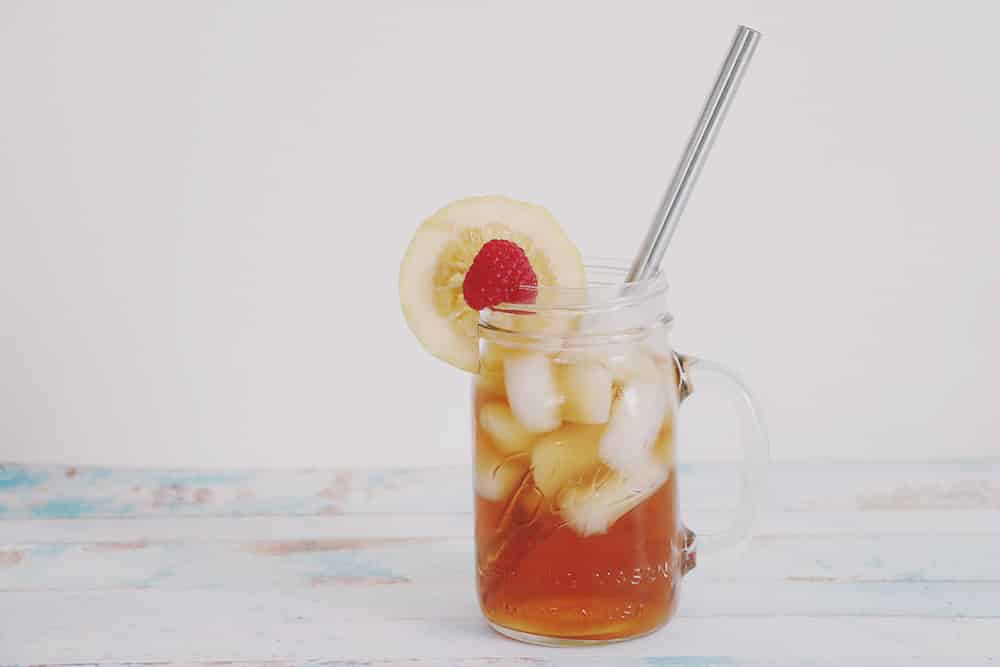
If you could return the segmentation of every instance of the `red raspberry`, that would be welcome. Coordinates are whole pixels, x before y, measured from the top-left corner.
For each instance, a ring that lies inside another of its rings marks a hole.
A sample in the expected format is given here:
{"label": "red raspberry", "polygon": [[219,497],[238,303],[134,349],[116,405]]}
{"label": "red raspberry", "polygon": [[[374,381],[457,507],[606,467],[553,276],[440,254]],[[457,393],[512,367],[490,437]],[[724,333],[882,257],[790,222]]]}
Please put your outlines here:
{"label": "red raspberry", "polygon": [[537,277],[523,249],[515,243],[505,240],[495,239],[486,243],[477,254],[465,277],[463,284],[463,293],[466,303],[476,311],[503,303],[534,303],[536,294],[534,290],[520,289],[524,286],[537,287]]}

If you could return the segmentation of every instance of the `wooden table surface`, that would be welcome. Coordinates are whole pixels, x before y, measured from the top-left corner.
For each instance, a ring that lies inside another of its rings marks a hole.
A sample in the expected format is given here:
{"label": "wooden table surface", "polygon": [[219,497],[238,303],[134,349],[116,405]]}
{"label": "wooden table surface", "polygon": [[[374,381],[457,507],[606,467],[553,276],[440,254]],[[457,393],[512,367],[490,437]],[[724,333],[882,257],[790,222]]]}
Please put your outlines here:
{"label": "wooden table surface", "polygon": [[[169,471],[0,465],[0,665],[36,664],[417,665],[941,665],[954,666],[998,664],[1000,652],[1000,460],[934,464],[782,464],[772,468],[769,504],[749,549],[738,559],[696,569],[685,579],[678,616],[664,630],[644,639],[603,647],[555,650],[521,644],[492,633],[480,616],[474,594],[470,472],[464,468],[267,471]],[[733,501],[731,470],[716,466],[681,467],[682,510],[694,528],[721,516]]]}

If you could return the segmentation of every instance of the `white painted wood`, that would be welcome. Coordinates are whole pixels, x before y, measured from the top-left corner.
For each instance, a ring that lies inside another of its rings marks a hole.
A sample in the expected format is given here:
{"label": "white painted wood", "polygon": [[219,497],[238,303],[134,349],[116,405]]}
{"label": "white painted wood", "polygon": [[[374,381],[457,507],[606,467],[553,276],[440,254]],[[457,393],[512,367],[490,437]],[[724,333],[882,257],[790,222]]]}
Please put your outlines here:
{"label": "white painted wood", "polygon": [[[842,617],[1000,618],[1000,582],[923,582],[819,581],[795,579],[760,581],[747,580],[721,581],[707,577],[694,577],[684,584],[678,618],[775,617],[782,616]],[[413,582],[374,575],[362,577],[315,575],[304,581],[284,571],[260,575],[261,582],[238,586],[223,581],[218,587],[205,580],[185,587],[176,583],[159,583],[151,576],[147,585],[127,589],[104,588],[99,580],[88,587],[36,588],[32,593],[58,593],[66,596],[85,593],[138,591],[155,595],[161,592],[188,593],[193,601],[210,594],[245,594],[263,598],[279,596],[298,598],[317,596],[323,599],[327,618],[385,620],[419,617],[430,619],[461,619],[467,614],[479,615],[475,605],[474,574],[471,565],[459,576],[425,577]]]}
{"label": "white painted wood", "polygon": [[[335,536],[344,538],[393,537],[468,537],[472,530],[473,521],[471,513],[401,514],[271,517],[202,517],[111,519],[0,520],[0,543],[121,541],[234,540],[250,540],[266,536],[270,539],[308,539]],[[780,536],[784,535],[827,536],[934,535],[939,537],[955,535],[996,535],[1000,530],[1000,511],[938,511],[800,512],[765,511],[755,528],[756,536]],[[692,513],[694,519],[702,518],[704,513]]]}
{"label": "white painted wood", "polygon": [[[445,601],[411,600],[407,618],[346,618],[335,612],[333,596],[318,592],[310,595],[156,592],[129,592],[71,593],[7,593],[0,600],[0,617],[5,618],[0,662],[67,662],[153,660],[168,656],[172,660],[333,659],[467,657],[546,657],[555,652],[497,638],[480,618],[472,596]],[[559,657],[578,655],[601,657],[667,655],[692,656],[870,656],[987,656],[1000,635],[1000,619],[817,617],[790,616],[758,618],[736,617],[678,618],[661,632],[645,639],[604,647],[559,650]],[[449,615],[430,614],[421,609],[436,609],[444,603],[450,610]]]}
{"label": "white painted wood", "polygon": [[[803,464],[780,466],[772,484],[772,499],[754,540],[742,557],[714,569],[698,568],[685,579],[678,616],[666,630],[646,639],[610,647],[575,650],[543,650],[502,639],[486,629],[475,603],[467,470],[458,468],[406,471],[181,472],[85,470],[7,466],[0,473],[0,664],[123,664],[135,661],[185,665],[228,660],[238,664],[444,664],[799,665],[981,665],[1000,652],[1000,507],[996,494],[999,464],[973,463],[886,465]],[[724,518],[724,490],[712,497],[712,486],[725,484],[726,470],[699,466],[681,479],[684,497],[704,493],[710,500],[683,506],[692,524]]]}
{"label": "white painted wood", "polygon": [[[175,667],[357,667],[387,667],[403,665],[409,667],[440,666],[457,667],[525,667],[591,667],[605,665],[615,665],[621,667],[844,667],[845,663],[853,667],[978,667],[996,665],[996,659],[988,657],[973,658],[952,656],[943,657],[865,657],[851,656],[847,662],[844,658],[780,657],[683,656],[662,655],[641,657],[616,655],[611,657],[584,656],[575,653],[572,657],[538,657],[410,658],[343,660],[317,659],[297,660],[259,660],[191,661],[169,662],[156,661],[102,662],[89,664],[113,667],[160,667],[164,665]],[[81,667],[81,663],[47,663],[51,666]],[[551,655],[558,656],[562,651],[552,650]]]}
{"label": "white painted wood", "polygon": [[[473,518],[470,513],[408,514],[246,517],[173,517],[142,519],[65,519],[0,521],[0,542],[63,542],[221,540],[286,539],[310,539],[334,536],[344,538],[407,537],[468,537],[472,534]],[[972,528],[985,524],[985,520],[968,525]]]}
{"label": "white painted wood", "polygon": [[[469,512],[472,500],[471,474],[467,468],[254,471],[160,471],[48,466],[0,466],[0,519],[42,518],[297,515]],[[777,464],[771,468],[768,506],[781,511],[878,511],[950,509],[1000,510],[1000,460],[930,464]],[[737,486],[734,467],[715,465],[680,466],[682,505],[688,511],[725,509],[734,506]]]}
{"label": "white painted wood", "polygon": [[[473,546],[470,537],[416,538],[379,537],[351,538],[332,536],[297,539],[273,539],[270,535],[247,541],[106,541],[11,544],[0,549],[0,591],[73,591],[131,589],[182,590],[290,590],[339,584],[456,581],[472,589]],[[740,557],[718,568],[700,568],[694,572],[713,581],[764,584],[775,581],[802,583],[904,583],[963,582],[1000,584],[1000,535],[955,535],[944,541],[929,535],[863,536],[791,536],[756,538]]]}
{"label": "white painted wood", "polygon": [[[940,657],[866,657],[852,656],[846,660],[842,658],[782,657],[682,656],[661,655],[640,657],[616,655],[612,657],[585,656],[575,652],[571,657],[558,658],[562,651],[554,650],[546,657],[399,658],[350,660],[332,660],[328,659],[191,661],[166,662],[158,661],[101,662],[88,664],[112,667],[160,667],[164,665],[176,667],[388,667],[404,665],[408,667],[486,667],[590,667],[612,665],[620,667],[843,667],[847,665],[851,667],[979,667],[997,665],[996,659],[988,657],[971,658],[954,656]],[[51,666],[81,667],[81,663],[47,663]]]}

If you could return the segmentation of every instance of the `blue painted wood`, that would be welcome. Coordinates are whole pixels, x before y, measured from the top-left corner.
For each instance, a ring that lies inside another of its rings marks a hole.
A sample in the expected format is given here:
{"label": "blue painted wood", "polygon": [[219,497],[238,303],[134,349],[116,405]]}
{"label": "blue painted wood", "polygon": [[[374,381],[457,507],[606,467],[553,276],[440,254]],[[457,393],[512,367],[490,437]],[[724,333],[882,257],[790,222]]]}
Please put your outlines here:
{"label": "blue painted wood", "polygon": [[[0,466],[0,665],[40,664],[323,665],[760,665],[827,667],[833,665],[988,665],[1000,649],[1000,461],[932,464],[780,464],[773,469],[764,531],[738,560],[714,569],[698,568],[685,579],[678,616],[665,631],[645,640],[612,647],[564,652],[517,645],[485,631],[475,603],[471,532],[471,479],[467,468],[258,471],[169,471],[12,465]],[[711,516],[734,502],[733,469],[702,464],[680,468],[683,509]]]}
{"label": "blue painted wood", "polygon": [[[450,513],[471,511],[472,493],[471,473],[464,467],[264,471],[167,471],[7,464],[0,467],[0,519],[109,517],[254,516],[278,515],[303,516],[362,513]],[[917,464],[779,464],[772,467],[769,507],[785,511],[831,510],[854,511],[957,509],[1000,510],[1000,461]],[[732,508],[736,501],[737,477],[733,467],[706,464],[680,466],[681,501],[685,510]]]}
{"label": "blue painted wood", "polygon": [[[382,521],[382,537],[348,538],[333,536],[299,539],[270,539],[266,534],[251,540],[215,540],[210,533],[198,539],[171,540],[160,537],[126,541],[101,539],[98,533],[85,542],[37,541],[0,547],[0,592],[50,590],[76,591],[160,588],[172,590],[287,590],[343,584],[372,584],[449,581],[472,587],[473,548],[470,537],[392,537],[392,522]],[[924,592],[929,597],[918,606],[930,615],[951,615],[960,611],[973,616],[1000,615],[1000,534],[996,535],[953,535],[939,541],[930,535],[864,536],[789,536],[755,539],[740,558],[722,568],[695,570],[692,579],[708,578],[719,585],[782,583],[784,593],[837,590],[863,595],[867,592],[910,594]],[[948,608],[951,599],[969,601]]]}

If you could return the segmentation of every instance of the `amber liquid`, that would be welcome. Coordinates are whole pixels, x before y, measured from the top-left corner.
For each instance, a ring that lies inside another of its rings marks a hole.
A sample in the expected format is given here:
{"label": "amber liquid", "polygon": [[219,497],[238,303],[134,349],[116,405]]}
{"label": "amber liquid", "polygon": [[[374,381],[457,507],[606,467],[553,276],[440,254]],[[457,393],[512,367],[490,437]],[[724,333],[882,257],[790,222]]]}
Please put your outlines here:
{"label": "amber liquid", "polygon": [[[475,507],[477,579],[480,608],[493,626],[521,639],[546,643],[623,640],[649,633],[667,622],[676,610],[680,577],[694,565],[693,535],[679,523],[677,507],[677,476],[674,467],[673,415],[677,406],[670,390],[678,385],[671,361],[642,357],[630,372],[641,380],[634,387],[627,372],[613,381],[610,412],[572,410],[572,398],[611,380],[598,374],[592,385],[581,386],[590,376],[566,372],[569,363],[552,359],[556,379],[578,382],[560,384],[562,422],[553,430],[528,430],[511,401],[505,370],[513,352],[495,345],[483,348],[479,374],[472,393],[475,446],[476,492]],[[657,428],[647,461],[628,473],[629,462],[599,452],[618,410],[632,407],[631,414],[618,414],[619,422],[632,420],[641,428],[613,433],[617,446],[627,449],[648,435],[648,428]],[[664,412],[645,394],[653,385],[664,392],[654,394],[668,405]]]}
{"label": "amber liquid", "polygon": [[[478,493],[475,498],[475,528],[479,601],[482,611],[493,626],[546,639],[613,641],[644,635],[666,623],[676,610],[681,577],[693,564],[693,554],[688,548],[694,536],[682,526],[678,518],[676,473],[671,464],[669,475],[650,495],[612,522],[605,532],[583,535],[566,521],[554,499],[544,497],[535,485],[531,469],[515,454],[499,472],[512,477],[508,485],[515,488],[493,501]],[[476,431],[476,455],[478,464],[496,447],[477,424]],[[665,459],[673,455],[663,450],[672,447],[672,430],[668,423],[661,432],[655,451]],[[473,393],[474,414],[485,402],[499,398],[494,392],[481,387]]]}
{"label": "amber liquid", "polygon": [[475,510],[480,606],[489,621],[505,628],[540,636],[571,639],[612,640],[642,635],[664,624],[676,610],[678,588],[684,565],[684,541],[677,515],[676,477],[674,473],[656,492],[616,521],[606,533],[582,537],[564,523],[558,515],[542,510],[531,520],[508,529],[507,544],[501,557],[490,562],[490,548],[497,538],[507,502],[489,502],[476,496]]}

